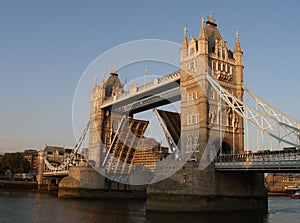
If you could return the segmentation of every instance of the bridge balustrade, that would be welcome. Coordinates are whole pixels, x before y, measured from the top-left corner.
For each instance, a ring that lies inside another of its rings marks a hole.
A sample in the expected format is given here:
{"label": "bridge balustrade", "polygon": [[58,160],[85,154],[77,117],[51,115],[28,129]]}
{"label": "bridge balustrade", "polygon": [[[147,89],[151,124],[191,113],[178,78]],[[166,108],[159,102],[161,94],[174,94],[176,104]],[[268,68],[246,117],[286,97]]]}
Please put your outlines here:
{"label": "bridge balustrade", "polygon": [[223,154],[216,157],[215,166],[216,169],[222,171],[253,171],[272,172],[276,171],[277,172],[300,171],[300,150],[288,150],[270,151],[270,150],[254,152],[250,152],[238,154]]}
{"label": "bridge balustrade", "polygon": [[104,107],[109,105],[116,101],[123,100],[132,96],[143,93],[154,88],[156,88],[159,86],[157,85],[162,86],[169,83],[173,82],[179,79],[181,75],[179,70],[175,72],[160,78],[157,78],[150,82],[143,85],[137,87],[135,92],[131,92],[130,90],[124,92],[108,98],[104,100],[104,101],[101,107]]}

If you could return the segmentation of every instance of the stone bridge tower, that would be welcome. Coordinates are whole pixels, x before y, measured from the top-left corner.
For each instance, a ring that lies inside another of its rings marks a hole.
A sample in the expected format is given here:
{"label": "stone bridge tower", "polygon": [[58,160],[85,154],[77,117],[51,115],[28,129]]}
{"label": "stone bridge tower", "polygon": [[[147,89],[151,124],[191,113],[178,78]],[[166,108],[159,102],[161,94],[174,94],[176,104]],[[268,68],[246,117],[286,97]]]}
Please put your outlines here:
{"label": "stone bridge tower", "polygon": [[123,91],[123,86],[119,79],[117,70],[113,69],[111,72],[107,80],[104,83],[104,76],[99,86],[95,81],[92,91],[91,98],[90,121],[90,127],[89,150],[88,159],[90,164],[98,169],[101,167],[98,166],[103,158],[104,154],[101,154],[110,146],[113,132],[113,127],[115,131],[121,118],[121,115],[117,115],[116,113],[111,114],[111,106],[101,110],[101,106],[104,100],[111,97],[120,92]]}
{"label": "stone bridge tower", "polygon": [[[264,182],[263,174],[249,173],[223,173],[215,171],[213,158],[201,169],[200,162],[203,155],[214,157],[218,153],[238,153],[244,149],[244,132],[243,119],[236,114],[224,103],[220,103],[215,92],[210,88],[205,77],[207,72],[219,81],[220,85],[243,101],[243,54],[237,33],[233,52],[229,50],[217,27],[216,21],[211,13],[206,22],[202,18],[202,25],[198,38],[191,37],[188,41],[186,27],[184,31],[184,36],[180,52],[180,67],[182,72],[180,81],[181,95],[181,151],[192,152],[192,156],[180,170],[167,179],[148,186],[147,193],[147,209],[151,210],[184,211],[215,211],[238,210],[253,210],[267,212],[267,197]],[[219,144],[220,150],[210,154],[203,154],[210,136],[220,131],[219,129],[223,130],[224,136]]]}
{"label": "stone bridge tower", "polygon": [[[221,86],[241,100],[243,100],[243,54],[237,34],[234,50],[232,51],[227,48],[227,43],[222,37],[217,27],[216,20],[210,15],[205,26],[203,18],[198,40],[193,37],[188,41],[185,28],[181,49],[181,59],[180,66],[183,73],[180,84],[182,89],[182,117],[187,117],[182,119],[182,133],[187,139],[189,148],[194,137],[200,138],[200,148],[203,148],[207,141],[210,131],[217,131],[220,129],[224,132],[224,136],[219,153],[236,153],[244,149],[244,137],[243,118],[232,112],[231,108],[220,102],[220,100],[213,89],[209,86],[205,78],[206,73],[212,74],[215,79],[218,80]],[[200,127],[200,137],[196,134],[185,134],[185,132],[192,132],[193,126],[196,128]]]}

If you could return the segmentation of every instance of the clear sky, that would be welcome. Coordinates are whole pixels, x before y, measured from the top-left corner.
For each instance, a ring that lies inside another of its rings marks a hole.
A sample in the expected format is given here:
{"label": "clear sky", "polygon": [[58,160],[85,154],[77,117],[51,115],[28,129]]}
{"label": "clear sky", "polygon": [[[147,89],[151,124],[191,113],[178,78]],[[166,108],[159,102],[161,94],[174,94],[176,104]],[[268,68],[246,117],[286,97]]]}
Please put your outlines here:
{"label": "clear sky", "polygon": [[228,43],[229,48],[233,49],[236,31],[240,32],[240,41],[244,52],[245,78],[246,85],[263,98],[278,108],[296,118],[300,119],[298,93],[300,78],[299,64],[300,44],[299,40],[300,32],[300,3],[296,1],[158,1],[90,1],[65,0],[55,1],[19,1],[0,1],[0,100],[1,104],[0,123],[0,152],[11,151],[21,151],[27,148],[33,148],[42,149],[46,144],[73,146],[75,141],[72,125],[72,107],[73,97],[77,83],[88,65],[99,55],[115,46],[133,40],[154,38],[168,40],[181,43],[183,35],[183,26],[187,27],[188,35],[198,36],[201,25],[201,17],[207,17],[212,9],[222,36]]}

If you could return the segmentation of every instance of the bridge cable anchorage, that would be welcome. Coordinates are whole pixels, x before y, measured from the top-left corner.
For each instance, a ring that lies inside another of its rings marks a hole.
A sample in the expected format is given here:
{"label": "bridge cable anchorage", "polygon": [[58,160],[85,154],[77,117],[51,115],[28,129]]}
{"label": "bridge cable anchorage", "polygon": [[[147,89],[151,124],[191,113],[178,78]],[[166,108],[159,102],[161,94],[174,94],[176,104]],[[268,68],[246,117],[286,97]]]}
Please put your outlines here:
{"label": "bridge cable anchorage", "polygon": [[48,161],[46,156],[44,156],[44,160],[46,165],[50,170],[55,172],[60,171],[62,171],[68,169],[69,166],[72,166],[72,162],[74,158],[77,154],[81,146],[88,131],[90,125],[90,121],[89,121],[86,126],[86,127],[83,132],[71,153],[66,156],[61,164],[57,167],[55,167]]}
{"label": "bridge cable anchorage", "polygon": [[[206,77],[208,81],[216,91],[232,110],[241,116],[245,121],[250,123],[263,132],[266,133],[280,142],[283,142],[298,148],[300,148],[299,140],[300,130],[298,126],[297,127],[294,125],[299,125],[299,122],[280,111],[271,106],[258,97],[253,94],[247,87],[246,93],[250,92],[251,96],[255,101],[259,101],[259,106],[262,110],[257,109],[250,106],[237,98],[226,90],[216,81],[210,76],[206,73]],[[246,89],[246,87],[243,88]]]}

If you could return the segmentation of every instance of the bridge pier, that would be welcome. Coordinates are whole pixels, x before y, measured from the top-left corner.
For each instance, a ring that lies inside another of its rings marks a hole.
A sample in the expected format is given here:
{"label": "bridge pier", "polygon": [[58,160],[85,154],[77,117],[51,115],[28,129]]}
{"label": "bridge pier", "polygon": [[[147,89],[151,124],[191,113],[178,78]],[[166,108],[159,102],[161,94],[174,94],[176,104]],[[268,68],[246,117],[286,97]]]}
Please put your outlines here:
{"label": "bridge pier", "polygon": [[69,169],[69,173],[67,177],[63,178],[59,184],[58,195],[59,198],[84,198],[93,199],[112,198],[135,199],[146,199],[146,186],[127,185],[116,182],[110,181],[90,167],[72,167]]}
{"label": "bridge pier", "polygon": [[219,173],[214,170],[214,164],[211,165],[203,171],[199,171],[194,163],[188,162],[185,167],[169,178],[160,182],[148,186],[147,191],[147,198],[146,205],[148,211],[166,211],[177,212],[175,211],[198,212],[249,211],[254,211],[262,213],[267,213],[267,192],[264,186],[264,181],[263,174],[257,173]]}

